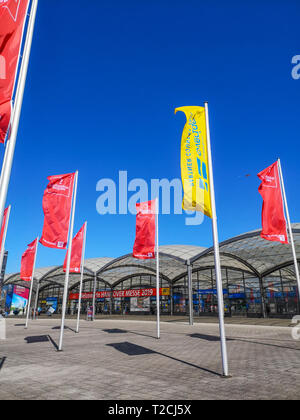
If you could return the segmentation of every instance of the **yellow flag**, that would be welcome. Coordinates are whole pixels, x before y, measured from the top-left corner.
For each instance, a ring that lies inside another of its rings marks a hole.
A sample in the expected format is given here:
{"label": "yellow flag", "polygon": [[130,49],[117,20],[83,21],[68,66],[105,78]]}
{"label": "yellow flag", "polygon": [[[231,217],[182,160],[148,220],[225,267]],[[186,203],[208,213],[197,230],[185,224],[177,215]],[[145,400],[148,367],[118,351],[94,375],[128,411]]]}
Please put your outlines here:
{"label": "yellow flag", "polygon": [[181,147],[181,164],[182,180],[184,191],[183,210],[201,211],[208,217],[212,218],[210,191],[209,171],[209,167],[207,149],[207,134],[206,127],[205,108],[197,106],[178,107],[175,111],[175,115],[179,110],[185,113],[187,121],[183,131]]}

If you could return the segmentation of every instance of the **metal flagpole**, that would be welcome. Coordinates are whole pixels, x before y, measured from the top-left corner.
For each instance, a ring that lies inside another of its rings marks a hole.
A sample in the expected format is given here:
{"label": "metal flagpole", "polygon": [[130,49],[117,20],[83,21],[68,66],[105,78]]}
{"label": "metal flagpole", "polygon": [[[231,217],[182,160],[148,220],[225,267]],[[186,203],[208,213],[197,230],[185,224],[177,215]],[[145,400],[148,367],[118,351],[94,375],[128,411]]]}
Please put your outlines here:
{"label": "metal flagpole", "polygon": [[187,263],[188,269],[188,285],[189,303],[189,324],[192,325],[193,325],[193,302],[192,283],[192,267],[189,259]]}
{"label": "metal flagpole", "polygon": [[157,339],[160,339],[160,287],[159,268],[159,231],[158,222],[159,204],[159,200],[157,197],[156,202],[156,293],[157,313]]}
{"label": "metal flagpole", "polygon": [[76,333],[80,333],[79,332],[80,315],[81,309],[82,292],[83,284],[83,278],[84,266],[85,254],[86,238],[87,226],[87,222],[85,222],[84,232],[84,236],[82,254],[81,269],[80,288],[79,294],[78,309],[77,322]]}
{"label": "metal flagpole", "polygon": [[30,313],[31,304],[33,288],[34,278],[36,262],[37,253],[39,240],[39,236],[37,239],[35,255],[33,267],[31,282],[30,292],[28,301],[27,306],[26,320],[25,329],[28,329],[28,325]]}
{"label": "metal flagpole", "polygon": [[1,226],[3,218],[7,195],[11,172],[19,124],[27,75],[34,29],[37,9],[38,4],[38,0],[32,0],[32,3],[25,44],[23,53],[23,57],[20,71],[17,91],[16,93],[10,137],[6,147],[7,149],[5,153],[4,162],[1,173],[0,204],[0,226]]}
{"label": "metal flagpole", "polygon": [[61,325],[60,336],[58,351],[62,351],[65,321],[66,309],[68,297],[69,276],[70,274],[70,267],[72,248],[72,244],[74,225],[75,214],[76,202],[77,193],[78,175],[78,170],[75,174],[74,185],[73,199],[72,212],[69,236],[69,244],[66,270],[64,290],[63,300]]}
{"label": "metal flagpole", "polygon": [[3,262],[5,250],[5,245],[7,233],[9,220],[10,216],[11,209],[11,205],[9,205],[8,210],[6,221],[6,226],[5,224],[4,230],[2,242],[2,246],[0,254],[0,271],[2,271]]}
{"label": "metal flagpole", "polygon": [[299,269],[297,260],[297,256],[295,247],[293,234],[292,229],[287,201],[285,187],[282,173],[281,162],[279,158],[278,160],[278,164],[279,172],[281,183],[281,188],[283,196],[286,212],[286,216],[288,224],[290,238],[293,256],[295,268],[295,272],[297,281],[299,298],[300,298],[300,282]]}
{"label": "metal flagpole", "polygon": [[226,339],[225,327],[224,322],[224,309],[223,288],[221,272],[220,256],[218,234],[217,219],[215,199],[214,183],[213,174],[212,159],[209,122],[208,103],[205,102],[206,127],[207,133],[207,147],[209,170],[211,198],[212,215],[213,237],[214,242],[215,262],[216,279],[218,296],[219,320],[221,347],[223,374],[224,378],[229,376],[228,367],[228,361]]}

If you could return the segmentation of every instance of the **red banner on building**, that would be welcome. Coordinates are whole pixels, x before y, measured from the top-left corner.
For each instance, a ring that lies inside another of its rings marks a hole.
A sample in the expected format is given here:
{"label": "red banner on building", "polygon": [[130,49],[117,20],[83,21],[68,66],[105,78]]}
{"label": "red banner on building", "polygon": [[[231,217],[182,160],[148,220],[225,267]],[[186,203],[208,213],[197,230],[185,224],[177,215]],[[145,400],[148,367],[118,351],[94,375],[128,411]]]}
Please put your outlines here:
{"label": "red banner on building", "polygon": [[29,296],[29,289],[21,286],[14,286],[13,292],[14,294],[27,300],[28,300]]}
{"label": "red banner on building", "polygon": [[0,3],[0,143],[4,143],[9,127],[11,116],[11,106],[13,93],[16,77],[18,62],[22,40],[23,33],[29,1],[30,0],[2,0]]}
{"label": "red banner on building", "polygon": [[[143,289],[121,290],[114,290],[112,296],[114,298],[120,298],[143,297],[147,297],[156,296],[156,288],[149,288],[147,289]],[[98,299],[111,298],[111,291],[107,290],[108,291],[96,291],[96,298]],[[160,296],[170,296],[170,288],[160,288]],[[82,293],[82,300],[91,300],[93,297],[93,292],[88,292],[86,293]],[[69,295],[69,300],[79,300],[79,293],[73,293]]]}
{"label": "red banner on building", "polygon": [[6,226],[7,221],[8,213],[9,208],[6,208],[4,212],[4,214],[1,228],[0,235],[0,251],[2,250],[2,246],[4,246],[3,242],[4,236],[4,234]]}
{"label": "red banner on building", "polygon": [[277,241],[285,244],[289,244],[287,233],[286,218],[285,220],[283,201],[281,188],[278,167],[278,162],[275,163],[258,174],[258,176],[262,181],[262,182],[259,188],[259,192],[263,198],[262,221],[262,230],[261,237],[270,241]]}
{"label": "red banner on building", "polygon": [[136,237],[134,246],[133,251],[133,257],[139,259],[155,259],[155,229],[156,227],[155,222],[156,204],[156,200],[146,202],[142,203],[136,203],[137,212],[136,221]]}
{"label": "red banner on building", "polygon": [[28,245],[27,249],[22,256],[21,263],[21,269],[20,276],[21,280],[30,282],[32,280],[34,267],[36,253],[38,241],[38,239],[35,239],[32,243]]}
{"label": "red banner on building", "polygon": [[66,249],[67,246],[70,220],[74,183],[75,173],[62,175],[52,176],[48,177],[49,183],[45,191],[43,201],[44,221],[44,225],[42,237],[40,241],[41,244],[47,247],[59,249]]}
{"label": "red banner on building", "polygon": [[[73,239],[72,244],[72,251],[70,267],[70,272],[73,273],[77,273],[81,272],[82,254],[83,250],[83,246],[85,231],[85,225],[86,227],[85,223],[83,226],[77,234]],[[64,263],[63,269],[66,273],[68,252],[67,253],[64,262]]]}

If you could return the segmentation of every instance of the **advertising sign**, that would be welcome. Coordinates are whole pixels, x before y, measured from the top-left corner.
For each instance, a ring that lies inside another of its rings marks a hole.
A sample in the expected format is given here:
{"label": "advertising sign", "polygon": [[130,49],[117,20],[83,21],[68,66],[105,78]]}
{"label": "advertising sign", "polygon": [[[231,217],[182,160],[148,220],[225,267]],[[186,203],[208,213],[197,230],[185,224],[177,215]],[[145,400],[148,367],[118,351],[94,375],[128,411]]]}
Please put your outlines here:
{"label": "advertising sign", "polygon": [[26,311],[26,308],[29,296],[29,289],[19,286],[14,286],[13,294],[11,304],[10,312],[15,315],[24,315]]}
{"label": "advertising sign", "polygon": [[[217,289],[199,289],[198,292],[199,295],[209,295],[214,294],[212,295],[217,295]],[[228,290],[227,289],[223,289],[223,294],[228,294]]]}
{"label": "advertising sign", "polygon": [[150,297],[135,297],[130,299],[130,311],[133,312],[150,312]]}
{"label": "advertising sign", "polygon": [[[122,290],[117,290],[113,291],[112,298],[118,298],[147,297],[156,296],[156,288],[150,288],[148,289],[144,289]],[[106,298],[107,299],[111,298],[111,291],[107,290],[108,291],[100,291],[96,292],[96,299],[102,299]],[[82,300],[92,300],[93,296],[92,291],[87,293],[82,293]],[[160,288],[160,296],[166,296],[170,295],[170,288]],[[71,293],[69,296],[69,300],[79,300],[79,293]]]}
{"label": "advertising sign", "polygon": [[56,312],[58,304],[58,299],[55,297],[47,297],[45,302],[48,307],[48,312],[52,313]]}

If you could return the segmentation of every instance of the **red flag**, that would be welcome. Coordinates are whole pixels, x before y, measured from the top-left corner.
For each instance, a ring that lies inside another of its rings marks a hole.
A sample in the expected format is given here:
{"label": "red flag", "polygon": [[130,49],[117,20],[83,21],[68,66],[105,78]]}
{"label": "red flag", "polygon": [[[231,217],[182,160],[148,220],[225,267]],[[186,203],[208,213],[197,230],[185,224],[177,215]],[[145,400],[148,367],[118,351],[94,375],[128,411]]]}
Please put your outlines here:
{"label": "red flag", "polygon": [[277,241],[285,244],[289,244],[287,233],[286,219],[285,219],[282,195],[278,167],[278,162],[275,163],[257,175],[263,181],[259,188],[259,191],[263,198],[262,221],[262,230],[261,237],[270,241]]}
{"label": "red flag", "polygon": [[25,281],[30,282],[32,279],[34,267],[36,252],[38,243],[38,239],[35,239],[32,243],[28,245],[27,249],[22,256],[21,265],[21,269],[20,278]]}
{"label": "red flag", "polygon": [[1,228],[0,235],[0,252],[2,249],[4,236],[4,234],[6,226],[8,213],[9,208],[6,208],[4,212],[4,214]]}
{"label": "red flag", "polygon": [[20,51],[23,33],[29,1],[30,0],[2,0],[0,3],[0,143],[4,143],[9,127],[11,116],[11,105]]}
{"label": "red flag", "polygon": [[[83,250],[83,246],[85,231],[85,223],[83,226],[77,234],[73,239],[72,244],[72,251],[70,267],[70,272],[73,273],[77,273],[81,272],[82,254]],[[68,252],[67,253],[64,262],[63,271],[66,273]]]}
{"label": "red flag", "polygon": [[155,259],[155,226],[156,200],[146,202],[142,203],[136,203],[137,212],[136,221],[136,237],[134,246],[133,251],[133,257],[139,259]]}
{"label": "red flag", "polygon": [[44,221],[44,225],[42,237],[40,241],[41,244],[47,247],[59,249],[66,249],[67,245],[70,219],[75,175],[74,173],[62,175],[52,176],[48,177],[49,183],[45,191],[43,201]]}

